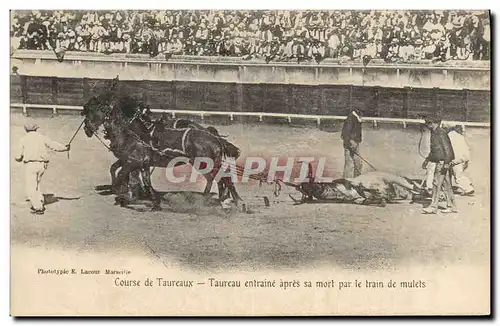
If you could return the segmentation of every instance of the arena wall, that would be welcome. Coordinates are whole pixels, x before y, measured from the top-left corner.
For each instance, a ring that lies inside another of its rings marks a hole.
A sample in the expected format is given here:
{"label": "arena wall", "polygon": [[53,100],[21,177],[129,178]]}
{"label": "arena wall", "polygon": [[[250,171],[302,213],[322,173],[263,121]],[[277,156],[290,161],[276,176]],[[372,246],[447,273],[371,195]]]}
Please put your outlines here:
{"label": "arena wall", "polygon": [[[254,62],[239,62],[235,59],[223,58],[216,62],[185,57],[172,62],[163,60],[133,56],[82,54],[68,54],[62,64],[56,61],[53,54],[39,51],[24,51],[15,54],[12,63],[19,67],[19,75],[11,76],[11,103],[74,105],[83,105],[87,99],[103,90],[109,79],[119,75],[122,90],[142,99],[154,108],[161,109],[212,111],[261,112],[326,115],[344,115],[352,108],[358,108],[364,111],[364,116],[395,118],[418,118],[431,112],[440,112],[446,120],[478,122],[490,122],[489,66],[479,62],[466,66],[439,66],[426,64],[399,66],[386,64],[371,68],[353,63],[342,65],[329,62],[318,65],[308,64],[262,64]],[[420,87],[415,86],[418,78]]]}
{"label": "arena wall", "polygon": [[27,75],[64,77],[112,78],[119,74],[122,80],[149,80],[210,81],[246,83],[306,84],[311,85],[325,84],[367,86],[434,88],[484,90],[490,90],[490,61],[454,61],[433,63],[428,61],[422,61],[399,64],[386,63],[381,60],[373,60],[365,66],[361,61],[342,62],[338,60],[326,59],[319,64],[312,62],[298,64],[294,62],[274,62],[267,64],[263,61],[254,59],[246,62],[243,58],[179,56],[166,60],[162,55],[151,59],[148,55],[128,54],[117,54],[107,55],[91,53],[67,52],[63,62],[57,62],[54,52],[18,50],[12,56],[12,65],[20,66],[20,73]]}

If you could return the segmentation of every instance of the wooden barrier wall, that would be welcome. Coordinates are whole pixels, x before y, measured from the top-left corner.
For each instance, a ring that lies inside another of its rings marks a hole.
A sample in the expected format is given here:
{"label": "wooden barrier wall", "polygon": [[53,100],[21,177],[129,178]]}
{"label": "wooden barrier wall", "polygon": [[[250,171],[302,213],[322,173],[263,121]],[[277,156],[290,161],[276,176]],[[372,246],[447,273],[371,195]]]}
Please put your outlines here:
{"label": "wooden barrier wall", "polygon": [[[263,112],[324,115],[346,115],[350,108],[357,108],[363,110],[365,116],[391,118],[418,118],[426,114],[439,111],[444,120],[475,122],[490,122],[490,92],[477,90],[456,90],[420,88],[399,88],[340,85],[251,84],[207,82],[170,81],[144,81],[119,81],[120,90],[145,101],[153,108],[162,109],[246,112]],[[14,103],[73,105],[82,105],[92,96],[100,94],[107,86],[108,80],[101,79],[24,76],[11,76],[11,87],[10,100]]]}

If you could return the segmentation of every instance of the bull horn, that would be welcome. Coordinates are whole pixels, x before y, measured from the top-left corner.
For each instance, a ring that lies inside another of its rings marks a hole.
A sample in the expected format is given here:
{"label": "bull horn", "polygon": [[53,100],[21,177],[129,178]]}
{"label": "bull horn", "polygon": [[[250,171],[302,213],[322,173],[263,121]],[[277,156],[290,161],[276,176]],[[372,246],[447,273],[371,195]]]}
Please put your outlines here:
{"label": "bull horn", "polygon": [[297,190],[302,192],[301,186],[299,185],[294,184],[289,182],[284,181],[280,179],[276,179],[277,182],[282,183],[285,185],[290,186],[296,189]]}

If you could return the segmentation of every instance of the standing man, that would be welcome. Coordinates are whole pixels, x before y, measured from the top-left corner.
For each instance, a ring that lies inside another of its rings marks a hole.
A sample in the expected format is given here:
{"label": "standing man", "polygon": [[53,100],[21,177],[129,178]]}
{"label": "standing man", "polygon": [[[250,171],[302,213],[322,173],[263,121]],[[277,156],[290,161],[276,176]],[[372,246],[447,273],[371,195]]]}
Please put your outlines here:
{"label": "standing man", "polygon": [[465,138],[463,135],[463,129],[461,125],[457,125],[449,129],[448,135],[452,144],[455,157],[454,161],[452,163],[452,169],[455,182],[459,189],[460,194],[467,196],[471,196],[475,193],[471,180],[466,176],[464,172],[467,168],[470,160],[470,152],[469,147]]}
{"label": "standing man", "polygon": [[[448,131],[448,135],[450,139],[455,157],[452,163],[452,180],[454,180],[458,188],[458,193],[464,196],[473,196],[475,191],[472,183],[468,176],[464,172],[468,167],[470,159],[470,150],[466,140],[463,134],[463,129],[459,124],[450,128],[444,128]],[[431,193],[436,164],[431,162],[427,163],[427,173],[426,184],[427,192]]]}
{"label": "standing man", "polygon": [[38,125],[34,124],[27,124],[24,126],[26,133],[21,139],[17,154],[14,159],[18,162],[24,162],[25,168],[25,187],[26,194],[31,204],[31,209],[32,213],[41,215],[45,211],[43,194],[40,189],[40,182],[43,175],[48,166],[49,161],[48,148],[54,151],[61,152],[69,151],[70,145],[63,145],[54,141],[47,137],[37,132]]}
{"label": "standing man", "polygon": [[427,208],[423,209],[423,213],[428,214],[436,214],[438,210],[438,203],[441,191],[443,190],[447,203],[447,208],[441,211],[444,213],[456,213],[457,209],[451,183],[452,163],[455,157],[452,145],[449,137],[446,131],[441,126],[441,119],[435,117],[427,118],[425,123],[427,128],[431,130],[430,153],[423,163],[421,168],[426,169],[429,162],[435,163],[436,167],[434,173],[432,193],[432,202]]}
{"label": "standing man", "polygon": [[348,115],[343,124],[341,135],[343,143],[345,158],[344,172],[343,177],[346,178],[351,178],[359,176],[361,173],[362,166],[361,159],[359,156],[359,145],[362,140],[362,128],[361,123],[362,123],[359,110],[353,109]]}

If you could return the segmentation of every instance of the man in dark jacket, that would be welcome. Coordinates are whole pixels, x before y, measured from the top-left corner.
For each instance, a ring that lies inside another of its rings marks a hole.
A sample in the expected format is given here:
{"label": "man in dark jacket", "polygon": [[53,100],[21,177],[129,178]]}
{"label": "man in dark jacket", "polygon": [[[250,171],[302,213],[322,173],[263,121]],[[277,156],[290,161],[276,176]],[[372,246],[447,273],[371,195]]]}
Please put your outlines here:
{"label": "man in dark jacket", "polygon": [[429,162],[432,162],[436,164],[432,192],[432,201],[430,205],[422,211],[426,214],[436,214],[438,210],[438,203],[441,191],[443,190],[447,203],[447,208],[441,211],[443,213],[456,213],[457,211],[456,203],[452,189],[451,170],[451,164],[455,157],[452,145],[446,130],[441,127],[441,119],[434,117],[426,119],[426,127],[430,129],[431,133],[430,146],[430,153],[423,163],[421,168],[426,169]]}
{"label": "man in dark jacket", "polygon": [[360,112],[354,108],[348,115],[343,124],[341,135],[343,143],[345,158],[344,172],[343,177],[346,178],[351,178],[359,176],[361,174],[362,164],[359,155],[359,145],[362,140],[362,130]]}

